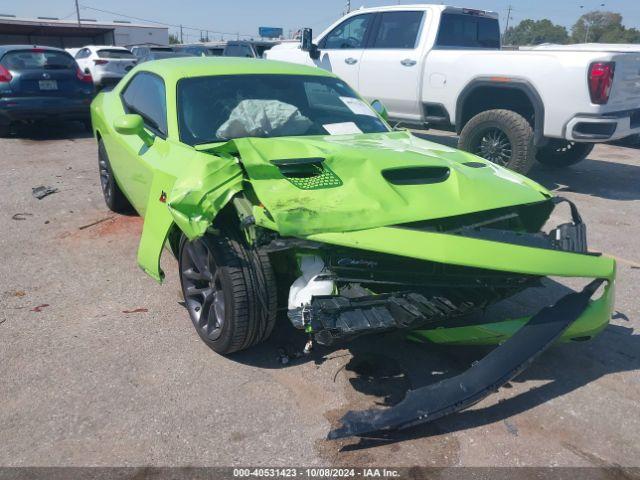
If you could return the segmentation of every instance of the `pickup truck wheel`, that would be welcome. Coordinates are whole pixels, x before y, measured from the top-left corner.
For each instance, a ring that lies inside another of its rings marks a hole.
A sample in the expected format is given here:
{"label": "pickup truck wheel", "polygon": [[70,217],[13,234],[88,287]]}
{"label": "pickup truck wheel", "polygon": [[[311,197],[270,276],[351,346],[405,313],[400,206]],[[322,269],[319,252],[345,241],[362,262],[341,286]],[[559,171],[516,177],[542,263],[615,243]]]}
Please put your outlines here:
{"label": "pickup truck wheel", "polygon": [[592,151],[595,145],[592,143],[580,143],[558,140],[550,140],[548,144],[539,148],[536,154],[536,159],[541,163],[547,166],[563,168],[575,164],[585,159]]}
{"label": "pickup truck wheel", "polygon": [[101,187],[104,199],[106,204],[109,209],[117,213],[127,213],[133,210],[131,205],[118,186],[112,171],[104,143],[101,138],[98,143],[98,157],[100,180]]}
{"label": "pickup truck wheel", "polygon": [[535,149],[533,143],[533,131],[530,124],[524,117],[513,111],[501,109],[483,111],[470,119],[461,131],[458,143],[458,148],[475,154],[501,166],[503,166],[522,174],[526,174],[530,169],[535,159]]}
{"label": "pickup truck wheel", "polygon": [[219,235],[206,235],[191,242],[183,236],[180,243],[179,266],[181,284],[186,306],[194,326],[200,337],[211,349],[221,354],[228,354],[251,347],[267,339],[273,330],[276,317],[276,284],[274,274],[267,254],[246,246],[238,233],[222,229]]}

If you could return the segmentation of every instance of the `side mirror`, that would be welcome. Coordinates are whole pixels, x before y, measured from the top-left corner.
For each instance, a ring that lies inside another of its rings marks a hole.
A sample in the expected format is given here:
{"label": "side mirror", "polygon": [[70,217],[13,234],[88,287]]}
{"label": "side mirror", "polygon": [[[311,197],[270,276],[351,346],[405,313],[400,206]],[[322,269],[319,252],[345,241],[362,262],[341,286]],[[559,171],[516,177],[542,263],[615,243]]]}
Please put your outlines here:
{"label": "side mirror", "polygon": [[372,108],[386,121],[388,121],[388,113],[385,106],[383,104],[380,100],[374,99],[371,103]]}
{"label": "side mirror", "polygon": [[124,135],[136,135],[142,139],[146,146],[151,146],[154,142],[154,137],[145,130],[143,120],[141,116],[137,114],[126,114],[114,120],[113,126],[117,133]]}
{"label": "side mirror", "polygon": [[316,60],[320,57],[320,52],[317,46],[313,43],[312,30],[311,28],[304,28],[302,31],[302,36],[301,49],[308,52],[311,59]]}

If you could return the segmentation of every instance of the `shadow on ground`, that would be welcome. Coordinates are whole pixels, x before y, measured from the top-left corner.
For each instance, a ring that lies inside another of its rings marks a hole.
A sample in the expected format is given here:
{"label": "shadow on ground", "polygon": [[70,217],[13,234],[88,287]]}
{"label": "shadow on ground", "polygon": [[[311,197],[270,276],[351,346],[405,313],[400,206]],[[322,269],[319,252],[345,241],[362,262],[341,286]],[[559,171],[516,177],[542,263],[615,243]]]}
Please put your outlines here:
{"label": "shadow on ground", "polygon": [[32,124],[20,124],[12,126],[8,138],[37,141],[54,140],[62,140],[60,139],[72,140],[92,137],[92,132],[88,131],[82,122],[68,121],[58,123],[40,122]]}
{"label": "shadow on ground", "polygon": [[[344,373],[351,388],[367,397],[366,408],[381,408],[394,405],[403,399],[408,390],[422,387],[461,373],[490,351],[492,347],[449,347],[408,341],[401,332],[361,337],[343,346],[348,352],[317,347],[308,357],[301,354],[306,337],[297,331],[283,318],[279,322],[273,336],[265,344],[230,357],[236,361],[263,368],[287,368],[309,362],[322,366],[325,361],[341,355],[346,357],[340,368],[328,362],[334,380],[340,373]],[[640,335],[635,334],[632,328],[611,324],[603,333],[591,342],[558,345],[545,352],[532,366],[503,388],[512,388],[513,383],[542,380],[546,383],[499,402],[495,401],[485,408],[464,411],[427,424],[373,438],[348,439],[341,447],[342,451],[355,450],[467,429],[504,420],[568,393],[609,374],[640,369]],[[545,288],[534,288],[490,308],[486,314],[489,318],[511,318],[535,312],[547,304],[551,304],[571,290],[553,280],[545,280]],[[346,405],[342,413],[363,408],[361,400],[357,405]],[[614,316],[620,323],[629,321],[624,313],[617,312]],[[284,364],[279,361],[284,351],[289,361]],[[332,428],[337,427],[338,414],[332,421]]]}
{"label": "shadow on ground", "polygon": [[[624,160],[628,157],[624,150],[619,150],[614,153],[609,150],[601,149],[593,151],[587,159],[571,167],[559,169],[546,167],[536,162],[528,176],[551,190],[559,193],[564,192],[575,192],[605,199],[628,201],[640,199],[640,165],[631,165],[626,163],[607,161],[612,159],[619,160]],[[457,147],[457,136],[444,133],[413,133],[418,137],[455,148]],[[629,148],[628,158],[631,162],[635,149],[640,147],[634,144],[622,145],[618,142],[615,146],[624,146]]]}

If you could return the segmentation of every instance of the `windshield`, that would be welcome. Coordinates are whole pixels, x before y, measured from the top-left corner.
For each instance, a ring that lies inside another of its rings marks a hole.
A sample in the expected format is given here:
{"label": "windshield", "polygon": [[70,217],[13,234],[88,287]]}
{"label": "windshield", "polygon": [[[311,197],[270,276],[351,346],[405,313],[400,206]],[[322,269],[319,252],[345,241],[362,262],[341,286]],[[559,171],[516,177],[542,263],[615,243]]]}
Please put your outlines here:
{"label": "windshield", "polygon": [[293,75],[237,75],[184,78],[178,84],[178,117],[181,141],[191,145],[224,141],[234,138],[249,137],[268,137],[387,132],[388,128],[367,103],[358,98],[355,92],[341,80],[330,77]]}
{"label": "windshield", "polygon": [[97,51],[98,57],[102,58],[117,59],[134,59],[136,58],[130,51],[121,49],[101,49]]}
{"label": "windshield", "polygon": [[1,63],[8,69],[14,71],[20,71],[32,69],[76,69],[75,61],[68,53],[50,50],[37,50],[12,51],[8,52],[2,59]]}

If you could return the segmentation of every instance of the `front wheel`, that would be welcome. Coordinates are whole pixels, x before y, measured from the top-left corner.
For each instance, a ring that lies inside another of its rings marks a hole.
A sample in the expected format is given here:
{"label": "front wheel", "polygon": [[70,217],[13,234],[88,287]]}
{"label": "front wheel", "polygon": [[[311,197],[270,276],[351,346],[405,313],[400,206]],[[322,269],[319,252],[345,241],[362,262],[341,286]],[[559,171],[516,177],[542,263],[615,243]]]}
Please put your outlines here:
{"label": "front wheel", "polygon": [[482,112],[471,118],[464,127],[461,132],[458,143],[458,148],[472,153],[501,166],[508,168],[522,174],[528,173],[535,159],[535,153],[533,129],[528,121],[521,115],[511,110],[497,109]]}
{"label": "front wheel", "polygon": [[537,161],[547,166],[562,168],[575,164],[585,159],[592,151],[595,145],[592,143],[579,143],[561,140],[549,140],[548,144],[539,148],[536,154]]}
{"label": "front wheel", "polygon": [[267,339],[273,330],[276,317],[276,284],[274,274],[267,254],[245,245],[241,237],[232,231],[220,229],[218,235],[206,235],[191,242],[183,236],[180,243],[179,256],[179,267],[180,279],[186,307],[195,328],[201,339],[217,353],[228,354],[248,348]]}

